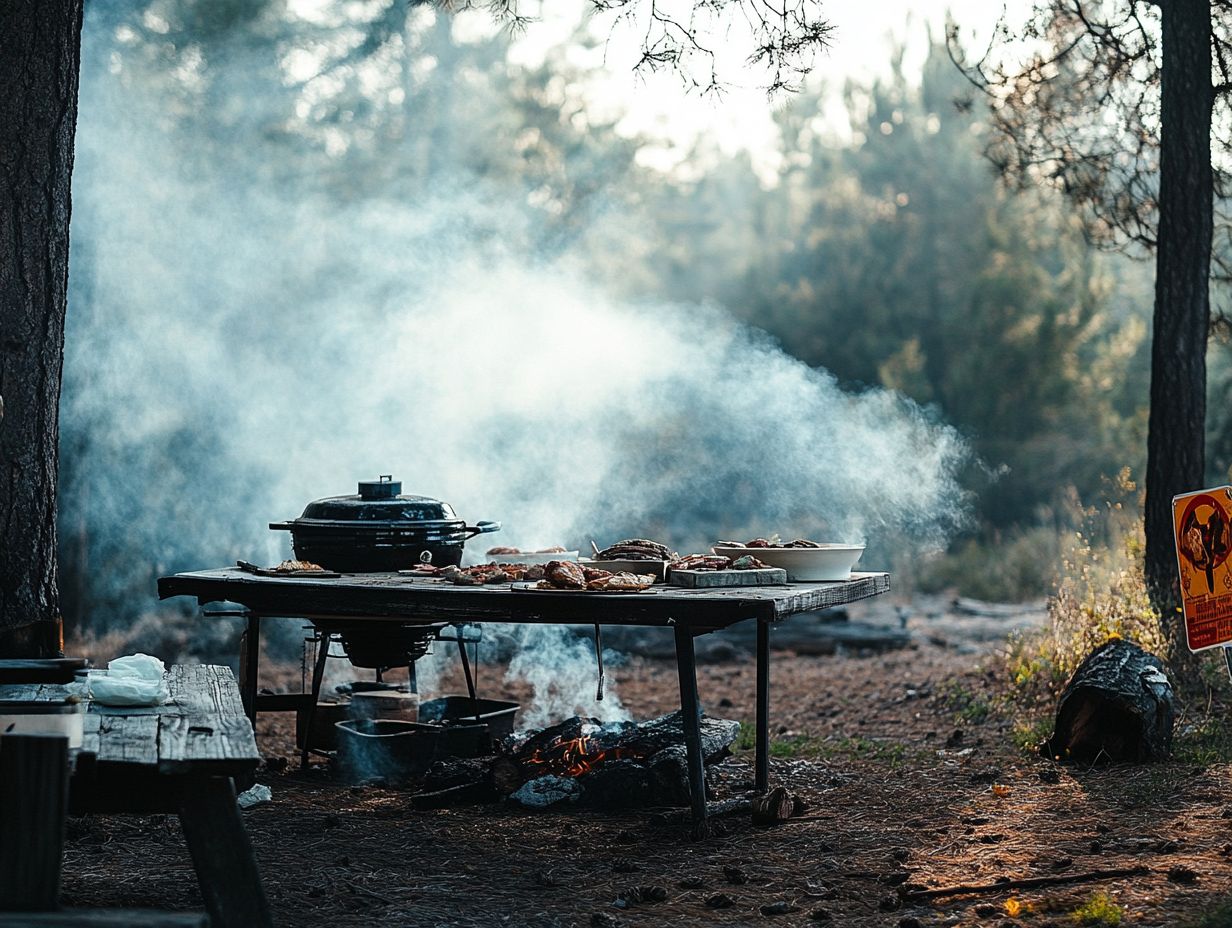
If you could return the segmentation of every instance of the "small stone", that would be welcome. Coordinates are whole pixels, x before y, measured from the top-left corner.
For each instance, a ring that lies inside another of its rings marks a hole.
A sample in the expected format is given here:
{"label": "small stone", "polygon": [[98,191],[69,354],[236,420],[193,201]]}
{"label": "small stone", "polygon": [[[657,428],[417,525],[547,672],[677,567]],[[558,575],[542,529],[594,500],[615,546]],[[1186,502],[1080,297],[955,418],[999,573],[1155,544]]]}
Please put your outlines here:
{"label": "small stone", "polygon": [[879,910],[885,912],[894,911],[898,909],[900,905],[900,898],[896,895],[886,895],[879,898],[878,905]]}
{"label": "small stone", "polygon": [[1004,835],[997,833],[988,833],[978,836],[977,840],[981,843],[986,844],[993,844],[998,843],[1004,840]]}
{"label": "small stone", "polygon": [[1040,770],[1039,775],[1039,780],[1044,783],[1053,785],[1061,783],[1061,774],[1055,767],[1049,766]]}
{"label": "small stone", "polygon": [[722,697],[718,702],[718,706],[722,708],[730,708],[734,706],[734,704],[730,698],[726,697]]}
{"label": "small stone", "polygon": [[637,887],[638,892],[643,902],[652,903],[657,903],[666,901],[668,897],[668,892],[666,888],[660,885],[654,884]]}
{"label": "small stone", "polygon": [[1097,840],[1092,840],[1089,845],[1089,852],[1092,854],[1101,854],[1103,851],[1103,846],[1101,842]]}
{"label": "small stone", "polygon": [[830,912],[823,908],[818,908],[810,912],[809,918],[814,921],[819,922],[827,922],[832,920],[832,916]]}
{"label": "small stone", "polygon": [[911,853],[905,848],[897,848],[892,851],[891,856],[894,860],[901,863],[907,860]]}
{"label": "small stone", "polygon": [[724,866],[722,870],[725,880],[729,883],[735,885],[741,885],[748,882],[747,874],[741,868],[733,866]]}
{"label": "small stone", "polygon": [[687,877],[679,881],[677,885],[681,888],[686,889],[696,889],[704,886],[704,880],[700,877]]}
{"label": "small stone", "polygon": [[879,877],[879,882],[888,885],[895,886],[903,884],[907,881],[909,874],[904,870],[896,870],[884,874]]}
{"label": "small stone", "polygon": [[762,905],[759,910],[763,916],[775,916],[789,914],[796,911],[796,907],[785,901],[778,901],[773,903]]}
{"label": "small stone", "polygon": [[1103,823],[1098,823],[1096,826],[1097,833],[1104,834],[1108,833],[1110,831],[1110,827]]}
{"label": "small stone", "polygon": [[1184,884],[1191,884],[1198,880],[1199,874],[1193,869],[1187,866],[1181,865],[1170,868],[1167,874],[1167,879],[1172,882]]}
{"label": "small stone", "polygon": [[1003,777],[999,768],[991,767],[984,770],[976,772],[970,775],[969,780],[972,784],[982,785],[986,785],[995,783]]}
{"label": "small stone", "polygon": [[1072,858],[1066,857],[1062,857],[1054,860],[1050,863],[1051,868],[1055,870],[1062,870],[1072,866],[1073,862]]}
{"label": "small stone", "polygon": [[946,748],[954,748],[962,745],[964,738],[964,732],[960,729],[955,729],[947,738],[945,744]]}
{"label": "small stone", "polygon": [[724,909],[732,907],[736,904],[736,900],[731,896],[725,893],[718,893],[707,898],[705,903],[708,907],[716,909]]}
{"label": "small stone", "polygon": [[1001,910],[998,906],[986,903],[976,904],[974,908],[975,913],[982,917],[988,917],[1000,914]]}

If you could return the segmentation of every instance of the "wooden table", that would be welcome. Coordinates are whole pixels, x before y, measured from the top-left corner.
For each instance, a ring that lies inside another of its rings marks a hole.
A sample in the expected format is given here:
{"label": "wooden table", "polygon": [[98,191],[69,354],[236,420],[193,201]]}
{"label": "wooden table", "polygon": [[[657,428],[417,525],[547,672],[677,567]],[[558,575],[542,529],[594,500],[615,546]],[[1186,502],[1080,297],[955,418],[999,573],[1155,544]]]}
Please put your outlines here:
{"label": "wooden table", "polygon": [[[212,925],[218,928],[268,928],[272,922],[250,842],[238,811],[233,777],[250,777],[260,760],[252,726],[245,713],[234,676],[227,666],[175,665],[167,673],[171,702],[160,707],[142,708],[89,706],[82,747],[68,753],[68,809],[69,813],[178,813]],[[0,802],[27,803],[30,793],[37,794],[48,777],[65,776],[64,763],[41,772],[25,768],[12,774],[34,780],[21,788],[6,781]],[[0,685],[0,699],[55,701],[64,699],[68,691],[59,684]],[[20,883],[42,878],[31,870],[28,860],[0,861],[0,879],[26,868]],[[40,753],[47,742],[57,742],[63,758],[63,739],[25,738]],[[49,832],[35,821],[27,816],[30,831]],[[12,809],[6,820],[21,820],[24,810]],[[44,833],[30,841],[56,840]],[[0,767],[5,754],[18,754],[0,748]],[[54,886],[58,891],[58,859]]]}
{"label": "wooden table", "polygon": [[[251,719],[260,711],[284,711],[296,706],[285,697],[257,695],[260,626],[262,618],[285,617],[310,620],[320,629],[376,624],[491,623],[529,623],[656,626],[673,628],[684,723],[695,832],[705,833],[706,814],[703,760],[700,745],[700,717],[693,638],[751,618],[757,621],[756,681],[757,688],[755,782],[760,791],[769,787],[769,628],[795,614],[843,605],[890,590],[887,573],[854,573],[848,581],[714,589],[688,589],[661,584],[639,594],[605,594],[528,590],[505,584],[477,587],[458,586],[444,581],[388,573],[343,575],[336,578],[287,578],[258,576],[233,568],[184,573],[158,580],[160,598],[186,595],[196,597],[200,603],[230,602],[242,605],[247,624],[241,648],[241,690]],[[323,661],[319,657],[311,698],[314,707]]]}

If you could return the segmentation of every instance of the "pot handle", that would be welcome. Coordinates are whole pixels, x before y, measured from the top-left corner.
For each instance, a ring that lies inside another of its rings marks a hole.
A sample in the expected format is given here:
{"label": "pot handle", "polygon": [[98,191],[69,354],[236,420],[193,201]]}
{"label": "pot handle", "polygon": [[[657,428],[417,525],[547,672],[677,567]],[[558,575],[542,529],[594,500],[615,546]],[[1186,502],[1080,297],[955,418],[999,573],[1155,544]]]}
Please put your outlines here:
{"label": "pot handle", "polygon": [[270,523],[268,527],[272,530],[285,530],[289,531],[295,528],[294,524],[290,522],[282,522],[280,523]]}
{"label": "pot handle", "polygon": [[467,538],[471,538],[479,534],[498,532],[502,526],[501,522],[485,521],[481,521],[472,526],[465,526],[463,530],[467,533]]}

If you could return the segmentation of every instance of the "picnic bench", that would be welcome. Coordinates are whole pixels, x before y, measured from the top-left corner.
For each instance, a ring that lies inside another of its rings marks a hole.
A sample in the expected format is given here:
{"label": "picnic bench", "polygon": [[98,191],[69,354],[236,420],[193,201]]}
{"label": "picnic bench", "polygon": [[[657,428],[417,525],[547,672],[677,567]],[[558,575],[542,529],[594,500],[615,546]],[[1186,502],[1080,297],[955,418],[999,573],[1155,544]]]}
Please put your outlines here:
{"label": "picnic bench", "polygon": [[887,573],[854,573],[845,581],[790,583],[770,586],[698,589],[659,584],[641,593],[609,594],[535,589],[530,585],[463,586],[395,573],[344,574],[327,578],[263,576],[232,568],[181,573],[158,580],[159,597],[194,596],[200,604],[231,602],[245,607],[241,612],[216,611],[206,616],[242,615],[247,625],[241,642],[240,679],[245,708],[254,721],[258,711],[314,710],[318,699],[328,646],[319,650],[310,694],[258,694],[257,687],[262,619],[279,617],[308,620],[325,636],[357,627],[390,629],[410,625],[481,623],[527,623],[655,626],[673,629],[686,745],[694,833],[704,834],[707,819],[694,638],[752,618],[757,621],[755,785],[763,793],[769,786],[769,628],[793,615],[843,605],[888,591],[891,584]]}
{"label": "picnic bench", "polygon": [[[64,815],[94,813],[178,814],[213,928],[269,928],[272,922],[252,848],[237,807],[234,779],[251,777],[261,757],[231,669],[221,666],[176,664],[167,672],[171,701],[160,707],[107,707],[91,704],[85,716],[83,746],[69,751],[66,739],[35,735],[0,735],[0,825],[6,837],[0,844],[0,928],[21,925],[175,925],[201,924],[204,916],[153,912],[52,912],[58,905]],[[0,684],[0,700],[62,701],[68,693],[63,685],[50,683]]]}

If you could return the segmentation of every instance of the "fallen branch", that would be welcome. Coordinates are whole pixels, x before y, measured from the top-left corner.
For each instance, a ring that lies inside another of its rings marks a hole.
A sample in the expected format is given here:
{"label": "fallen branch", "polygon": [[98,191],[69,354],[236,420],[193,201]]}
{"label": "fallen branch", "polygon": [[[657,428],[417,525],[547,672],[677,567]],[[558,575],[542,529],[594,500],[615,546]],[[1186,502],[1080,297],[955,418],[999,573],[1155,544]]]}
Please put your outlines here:
{"label": "fallen branch", "polygon": [[925,890],[918,890],[901,894],[904,900],[910,902],[921,901],[945,896],[988,893],[992,893],[1013,889],[1025,889],[1074,883],[1116,879],[1147,874],[1151,872],[1150,868],[1142,866],[1137,867],[1091,871],[1083,873],[1002,880],[984,884],[964,884]]}

